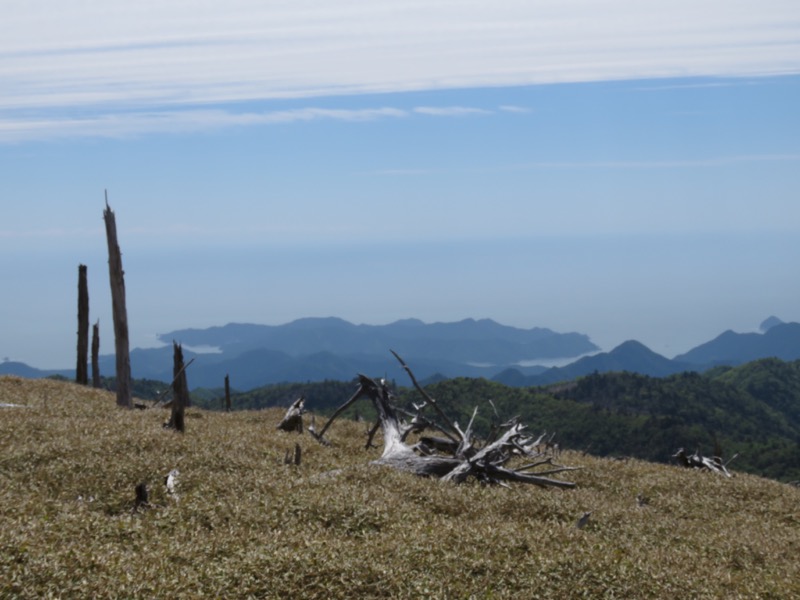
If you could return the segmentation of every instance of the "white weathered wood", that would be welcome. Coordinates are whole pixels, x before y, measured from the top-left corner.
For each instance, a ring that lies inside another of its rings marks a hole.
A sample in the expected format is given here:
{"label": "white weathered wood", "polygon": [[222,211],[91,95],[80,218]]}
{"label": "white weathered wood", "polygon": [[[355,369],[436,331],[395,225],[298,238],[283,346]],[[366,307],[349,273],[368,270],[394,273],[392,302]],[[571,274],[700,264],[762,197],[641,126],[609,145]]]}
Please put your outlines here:
{"label": "white weathered wood", "polygon": [[[550,460],[531,463],[525,466],[525,470],[505,468],[506,463],[515,456],[526,456],[534,458],[539,455],[532,450],[533,442],[524,432],[525,426],[515,422],[498,438],[482,448],[475,448],[472,432],[472,427],[477,410],[473,412],[472,418],[466,430],[461,430],[457,423],[452,422],[438,410],[443,420],[455,435],[448,435],[448,439],[438,438],[424,438],[415,446],[409,446],[404,441],[409,426],[402,423],[398,417],[398,413],[391,403],[391,394],[385,380],[376,381],[360,373],[358,390],[334,415],[316,438],[323,442],[322,433],[328,429],[334,418],[348,406],[363,396],[369,397],[378,415],[378,421],[382,430],[384,446],[381,457],[372,463],[427,477],[431,476],[460,484],[472,476],[485,483],[505,485],[508,481],[549,487],[570,488],[575,487],[574,483],[556,479],[546,476],[573,469],[552,464]],[[419,411],[428,406],[436,407],[435,400],[423,392],[426,403],[415,408]],[[542,464],[554,467],[542,473],[526,472]],[[432,454],[438,448],[447,448],[449,455]],[[414,376],[399,356],[395,355],[416,383]],[[421,454],[416,453],[415,449],[421,449]],[[413,427],[419,427],[420,419]]]}
{"label": "white weathered wood", "polygon": [[698,451],[691,455],[687,455],[684,449],[680,448],[673,456],[681,466],[688,468],[707,470],[711,471],[729,478],[733,476],[727,469],[721,458],[717,457],[710,458],[702,456]]}

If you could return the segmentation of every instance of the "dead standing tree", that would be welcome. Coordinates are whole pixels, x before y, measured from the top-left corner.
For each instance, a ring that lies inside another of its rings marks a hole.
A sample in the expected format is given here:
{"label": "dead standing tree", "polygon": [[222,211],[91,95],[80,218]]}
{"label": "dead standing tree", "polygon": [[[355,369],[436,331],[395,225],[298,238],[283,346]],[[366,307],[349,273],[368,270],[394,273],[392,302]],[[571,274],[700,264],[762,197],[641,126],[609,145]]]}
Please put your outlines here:
{"label": "dead standing tree", "polygon": [[173,341],[173,360],[174,364],[173,368],[174,378],[172,384],[172,388],[173,396],[171,408],[171,417],[165,426],[182,433],[185,431],[185,422],[184,415],[185,409],[189,404],[188,381],[187,383],[186,368],[189,365],[184,365],[182,350],[181,345]]}
{"label": "dead standing tree", "polygon": [[99,332],[99,319],[93,326],[91,353],[92,380],[94,388],[101,388],[101,382],[99,366],[99,349],[100,345]]}
{"label": "dead standing tree", "polygon": [[103,214],[106,228],[109,258],[109,273],[112,298],[112,306],[115,340],[116,370],[116,391],[117,405],[126,408],[132,408],[131,372],[130,365],[128,325],[125,294],[124,273],[122,266],[121,254],[117,239],[115,216],[108,204],[106,192],[106,208]]}
{"label": "dead standing tree", "polygon": [[88,361],[89,339],[89,299],[87,277],[87,266],[80,263],[79,268],[78,297],[78,317],[77,350],[76,383],[83,385],[88,385]]}
{"label": "dead standing tree", "polygon": [[227,373],[224,380],[224,407],[226,412],[230,412],[231,408],[231,402],[230,383],[229,376]]}
{"label": "dead standing tree", "polygon": [[[543,436],[535,440],[526,434],[524,426],[514,421],[503,426],[506,430],[501,435],[499,430],[480,446],[471,431],[477,408],[466,429],[462,430],[456,422],[451,422],[434,400],[419,385],[410,369],[397,354],[393,352],[411,378],[424,400],[409,424],[398,419],[398,412],[393,405],[390,389],[384,380],[377,381],[359,374],[359,386],[355,394],[339,408],[318,433],[309,428],[310,433],[323,443],[327,443],[323,436],[333,421],[349,406],[362,397],[368,397],[375,407],[383,434],[384,446],[381,457],[373,463],[424,476],[432,476],[460,484],[472,476],[483,483],[504,485],[511,481],[548,487],[573,488],[576,484],[549,477],[575,468],[556,465],[536,449]],[[446,438],[434,438],[448,454],[434,454],[431,446],[421,442],[412,447],[405,443],[407,438],[413,431],[418,433],[427,428],[434,428],[445,434]],[[426,407],[432,407],[443,424],[438,425],[421,414]],[[513,457],[526,458],[528,462],[515,468],[506,467]]]}

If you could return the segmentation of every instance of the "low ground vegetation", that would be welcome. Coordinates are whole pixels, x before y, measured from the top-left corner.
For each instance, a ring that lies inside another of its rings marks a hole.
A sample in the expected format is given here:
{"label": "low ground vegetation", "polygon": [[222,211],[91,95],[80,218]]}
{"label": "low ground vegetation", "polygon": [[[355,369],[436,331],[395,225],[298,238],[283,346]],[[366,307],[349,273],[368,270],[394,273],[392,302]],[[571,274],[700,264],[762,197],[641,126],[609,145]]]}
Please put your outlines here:
{"label": "low ground vegetation", "polygon": [[[370,465],[381,451],[364,449],[366,424],[339,420],[326,435],[333,445],[321,446],[310,435],[276,430],[285,410],[218,412],[187,409],[185,435],[162,428],[166,410],[119,410],[111,393],[63,382],[0,377],[0,402],[22,406],[0,410],[0,597],[27,598],[57,597],[414,598],[599,598],[787,598],[800,596],[800,488],[742,473],[730,479],[709,473],[633,460],[602,459],[567,449],[560,460],[583,469],[570,474],[579,487],[571,490],[448,484]],[[135,485],[147,482],[150,506],[134,510]],[[303,448],[301,465],[285,464],[284,455],[298,443]],[[168,493],[163,478],[175,468],[180,474],[174,495]],[[586,512],[592,513],[582,529],[575,524]]]}
{"label": "low ground vegetation", "polygon": [[[470,420],[474,407],[479,407],[474,429],[479,433],[487,434],[497,413],[503,417],[516,416],[542,430],[557,434],[556,439],[562,446],[585,450],[596,456],[626,456],[668,464],[679,447],[711,457],[719,451],[725,460],[738,455],[732,464],[737,470],[788,482],[800,480],[800,361],[787,362],[776,359],[764,359],[736,367],[720,367],[703,374],[688,372],[660,378],[622,372],[596,373],[567,382],[543,387],[516,388],[480,378],[458,378],[438,381],[426,387],[448,414],[463,424]],[[357,382],[325,382],[268,386],[233,396],[233,409],[286,406],[303,394],[311,410],[330,413],[356,388]],[[408,409],[423,400],[413,388],[393,385],[400,402]],[[346,415],[352,418],[359,414],[368,420],[375,416],[367,404],[358,404]],[[219,398],[208,397],[197,401],[199,405],[218,410],[221,405]]]}

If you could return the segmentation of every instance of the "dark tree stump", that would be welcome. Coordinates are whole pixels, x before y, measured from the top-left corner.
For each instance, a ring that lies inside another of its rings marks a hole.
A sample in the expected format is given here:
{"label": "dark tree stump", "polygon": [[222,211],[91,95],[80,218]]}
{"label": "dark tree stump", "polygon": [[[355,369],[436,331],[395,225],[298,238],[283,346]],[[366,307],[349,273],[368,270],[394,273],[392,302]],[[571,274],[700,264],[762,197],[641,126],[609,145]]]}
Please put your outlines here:
{"label": "dark tree stump", "polygon": [[305,411],[304,406],[305,400],[303,396],[301,396],[290,406],[281,422],[278,424],[277,429],[289,432],[294,431],[303,434],[303,423],[302,416]]}
{"label": "dark tree stump", "polygon": [[149,495],[146,484],[145,482],[141,482],[136,486],[135,491],[135,497],[134,512],[140,509],[149,508]]}
{"label": "dark tree stump", "polygon": [[229,376],[230,375],[226,374],[224,382],[225,392],[225,411],[230,413],[231,408],[231,404],[230,385]]}
{"label": "dark tree stump", "polygon": [[166,426],[182,433],[185,431],[185,423],[184,414],[185,408],[188,404],[188,386],[186,374],[186,366],[184,365],[181,345],[173,342],[174,353],[173,354],[173,360],[174,364],[173,368],[174,378],[172,384],[173,398],[171,406],[171,417]]}

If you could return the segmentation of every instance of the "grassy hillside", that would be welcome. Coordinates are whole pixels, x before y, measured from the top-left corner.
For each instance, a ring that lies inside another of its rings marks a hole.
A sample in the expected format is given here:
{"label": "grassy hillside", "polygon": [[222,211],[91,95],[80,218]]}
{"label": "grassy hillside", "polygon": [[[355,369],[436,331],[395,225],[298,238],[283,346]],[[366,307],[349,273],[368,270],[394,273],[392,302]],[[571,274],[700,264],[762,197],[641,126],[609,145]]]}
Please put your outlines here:
{"label": "grassy hillside", "polygon": [[[457,487],[368,465],[379,451],[364,451],[364,424],[337,421],[330,434],[334,447],[321,447],[309,437],[275,431],[281,411],[217,413],[189,410],[185,436],[161,428],[165,412],[117,410],[112,394],[57,381],[0,378],[0,402],[26,406],[0,409],[0,597],[29,598],[53,597],[410,598],[424,597],[651,598],[788,598],[800,595],[800,488],[744,474],[732,479],[633,460],[624,462],[565,452],[560,462],[584,467],[570,476],[579,488],[568,491],[530,487],[488,488],[476,484]],[[152,509],[133,512],[134,485],[149,481]],[[181,471],[177,500],[167,496],[161,481],[174,467]],[[283,465],[283,455],[299,441],[304,456],[300,467]],[[588,525],[579,531],[574,524],[583,511],[593,511]],[[643,507],[635,499],[640,492],[650,499]]]}
{"label": "grassy hillside", "polygon": [[[703,374],[687,372],[664,377],[653,377],[626,372],[594,373],[569,382],[543,387],[511,387],[481,378],[458,378],[439,381],[428,386],[428,390],[448,412],[466,424],[475,406],[479,407],[475,430],[486,433],[495,417],[490,398],[501,420],[517,414],[536,431],[555,432],[560,445],[575,449],[587,449],[599,456],[623,455],[656,462],[671,462],[671,456],[680,447],[710,455],[719,447],[726,459],[738,454],[734,464],[739,470],[788,482],[800,479],[800,361],[786,362],[776,359],[765,359],[737,367],[721,367]],[[267,386],[233,396],[233,409],[286,406],[303,394],[310,410],[330,413],[350,396],[357,386],[354,382],[326,382]],[[409,407],[422,399],[413,389],[396,388],[401,403]],[[198,400],[198,405],[219,409],[221,401],[210,397]],[[367,418],[372,414],[363,403],[357,410]]]}

